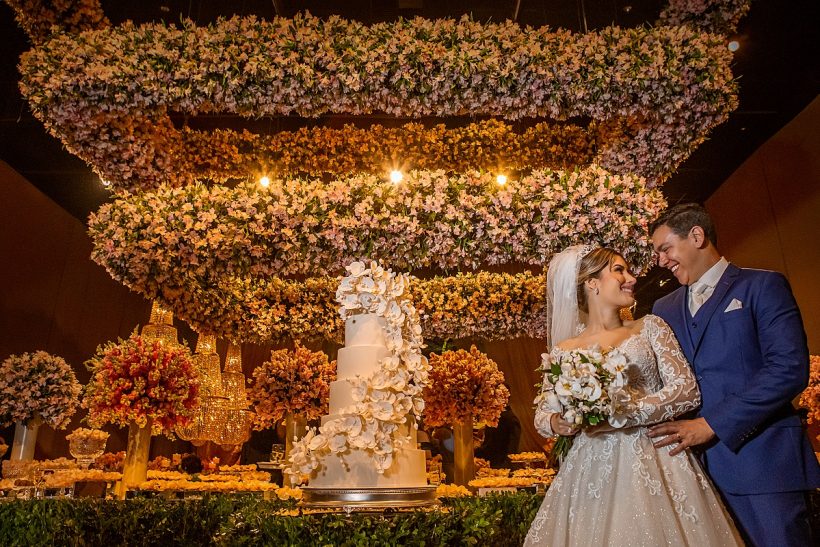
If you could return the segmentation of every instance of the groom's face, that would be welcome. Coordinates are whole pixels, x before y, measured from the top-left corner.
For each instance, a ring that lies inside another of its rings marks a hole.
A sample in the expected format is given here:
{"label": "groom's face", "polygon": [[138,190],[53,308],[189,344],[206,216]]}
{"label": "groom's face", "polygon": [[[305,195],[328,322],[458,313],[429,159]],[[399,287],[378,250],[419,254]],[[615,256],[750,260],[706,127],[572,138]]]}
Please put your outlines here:
{"label": "groom's face", "polygon": [[698,249],[691,237],[681,237],[665,224],[656,229],[652,236],[653,247],[658,258],[658,264],[662,267],[669,269],[681,285],[689,285],[697,280],[693,275],[692,269],[696,266]]}

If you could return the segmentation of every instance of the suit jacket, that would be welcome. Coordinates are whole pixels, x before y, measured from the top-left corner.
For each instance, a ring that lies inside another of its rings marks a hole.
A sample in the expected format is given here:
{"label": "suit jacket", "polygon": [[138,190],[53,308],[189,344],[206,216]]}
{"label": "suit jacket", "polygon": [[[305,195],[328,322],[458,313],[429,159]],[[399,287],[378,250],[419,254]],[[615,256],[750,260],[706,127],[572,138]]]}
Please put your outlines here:
{"label": "suit jacket", "polygon": [[809,374],[808,348],[800,314],[786,277],[775,272],[739,268],[730,264],[710,297],[692,318],[688,309],[686,287],[682,287],[656,302],[653,312],[667,321],[675,333],[687,358],[692,365],[701,391],[703,401],[700,413],[716,433],[717,440],[707,445],[701,461],[720,490],[732,494],[756,494],[808,490],[820,487],[820,467],[791,402],[807,385]]}

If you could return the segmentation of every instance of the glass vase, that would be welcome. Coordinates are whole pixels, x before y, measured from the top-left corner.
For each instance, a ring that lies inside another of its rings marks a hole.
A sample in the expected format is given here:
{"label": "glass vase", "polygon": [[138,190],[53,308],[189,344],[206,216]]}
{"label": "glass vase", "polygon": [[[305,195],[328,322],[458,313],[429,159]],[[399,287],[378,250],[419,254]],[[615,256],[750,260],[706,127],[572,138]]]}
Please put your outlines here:
{"label": "glass vase", "polygon": [[20,421],[16,422],[15,433],[12,448],[10,455],[10,460],[15,461],[29,461],[33,460],[37,437],[42,421],[38,415],[26,421]]}
{"label": "glass vase", "polygon": [[472,418],[468,418],[462,424],[453,424],[454,444],[454,483],[466,487],[469,481],[473,479],[475,474],[474,457],[473,430],[473,422]]}
{"label": "glass vase", "polygon": [[129,428],[127,446],[125,458],[123,466],[123,477],[118,492],[120,499],[124,499],[126,490],[137,486],[141,483],[146,481],[151,438],[151,421],[149,420],[145,426],[141,427],[134,421],[130,423]]}
{"label": "glass vase", "polygon": [[287,413],[285,418],[286,432],[286,440],[284,460],[287,461],[291,452],[294,442],[304,437],[307,427],[307,420],[303,415],[291,413]]}

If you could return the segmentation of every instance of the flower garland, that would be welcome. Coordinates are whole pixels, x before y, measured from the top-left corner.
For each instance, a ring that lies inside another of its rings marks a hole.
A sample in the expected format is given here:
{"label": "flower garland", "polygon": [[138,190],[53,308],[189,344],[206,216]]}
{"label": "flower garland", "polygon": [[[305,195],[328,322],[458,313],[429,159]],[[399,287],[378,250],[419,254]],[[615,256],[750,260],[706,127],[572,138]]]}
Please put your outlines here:
{"label": "flower garland", "polygon": [[103,13],[100,0],[4,0],[14,11],[17,22],[29,36],[33,43],[39,44],[47,40],[53,33],[55,27],[59,27],[59,31],[71,34],[75,34],[85,30],[106,28],[110,23]]}
{"label": "flower garland", "polygon": [[82,389],[70,365],[62,358],[43,351],[10,356],[0,363],[0,426],[5,427],[19,421],[25,423],[34,418],[39,418],[54,429],[65,429],[76,410],[78,397]]}
{"label": "flower garland", "polygon": [[472,345],[470,350],[445,351],[440,354],[431,354],[429,359],[430,369],[430,381],[424,392],[425,409],[423,418],[425,426],[436,427],[461,424],[470,419],[474,422],[496,427],[500,416],[509,400],[510,392],[504,384],[504,376],[495,362]]}
{"label": "flower garland", "polygon": [[658,23],[664,25],[690,25],[704,32],[727,35],[735,32],[740,19],[747,14],[751,6],[751,0],[670,0],[668,5],[661,12]]}
{"label": "flower garland", "polygon": [[220,183],[275,172],[293,174],[328,173],[336,177],[352,173],[384,174],[390,166],[412,169],[431,170],[444,169],[450,172],[461,172],[477,169],[484,171],[526,170],[536,168],[570,168],[591,164],[599,141],[596,123],[587,129],[571,124],[539,123],[518,133],[512,126],[501,121],[492,119],[450,129],[441,124],[428,128],[419,123],[408,123],[398,127],[386,127],[377,124],[364,129],[349,124],[340,129],[318,126],[266,135],[222,129],[199,131],[185,127],[180,130],[185,152],[171,168],[176,172],[192,174],[197,180],[208,180]]}
{"label": "flower garland", "polygon": [[373,175],[360,175],[325,183],[321,180],[275,179],[267,190],[251,184],[230,188],[196,185],[125,196],[103,206],[89,218],[89,232],[94,244],[92,259],[105,267],[114,278],[143,294],[156,293],[160,287],[183,287],[187,279],[210,285],[229,278],[255,279],[273,276],[338,274],[352,259],[379,258],[398,268],[474,269],[486,264],[546,264],[553,253],[593,234],[599,243],[619,249],[639,272],[651,261],[651,249],[646,236],[647,225],[667,205],[660,191],[636,177],[612,175],[596,165],[580,171],[537,171],[499,187],[491,173],[470,173],[451,176],[442,171],[411,172],[398,186]]}
{"label": "flower garland", "polygon": [[151,420],[153,435],[163,433],[172,439],[174,427],[189,425],[192,415],[199,402],[199,380],[188,349],[185,345],[164,345],[157,341],[147,342],[135,332],[128,339],[111,342],[99,347],[95,356],[85,364],[93,375],[85,388],[83,406],[88,409],[88,423],[93,427],[99,427],[108,422],[124,427],[134,420],[142,428]]}
{"label": "flower garland", "polygon": [[324,20],[306,14],[260,22],[256,17],[233,17],[202,28],[187,20],[178,28],[160,24],[124,25],[75,35],[59,34],[21,58],[21,89],[34,113],[71,152],[93,165],[100,176],[125,189],[152,188],[163,182],[176,187],[193,182],[193,174],[173,169],[188,156],[181,133],[168,117],[171,111],[192,115],[215,112],[249,117],[298,115],[312,118],[329,112],[362,115],[378,112],[405,117],[483,115],[507,118],[544,117],[559,120],[585,116],[608,127],[595,162],[615,172],[638,174],[661,183],[736,106],[736,86],[729,67],[731,56],[719,36],[700,33],[688,26],[625,29],[611,27],[585,34],[522,27],[513,22],[483,24],[464,18],[431,21],[419,18],[367,25],[334,17]]}
{"label": "flower garland", "polygon": [[[179,317],[197,329],[207,329],[220,337],[262,344],[293,339],[310,340],[326,339],[342,343],[343,325],[337,311],[334,295],[338,280],[326,277],[298,281],[276,278],[250,283],[230,282],[213,286],[163,293],[163,298]],[[495,273],[485,272],[461,273],[454,276],[414,280],[409,290],[418,309],[424,338],[436,339],[478,338],[492,340],[525,337],[544,338],[546,331],[544,275]]]}
{"label": "flower garland", "polygon": [[799,406],[808,410],[808,414],[807,419],[809,424],[820,422],[820,356],[814,355],[810,357],[810,376],[808,384],[805,390],[801,393],[798,404]]}
{"label": "flower garland", "polygon": [[392,466],[394,450],[404,444],[400,426],[409,424],[410,419],[417,421],[424,409],[423,391],[428,383],[429,366],[425,357],[421,354],[422,340],[418,316],[406,289],[410,282],[409,276],[386,270],[377,263],[352,262],[346,269],[349,275],[341,280],[336,296],[342,321],[352,315],[373,313],[385,319],[385,338],[389,355],[381,361],[379,369],[368,377],[346,380],[351,384],[354,403],[323,423],[318,430],[311,429],[304,438],[294,444],[286,472],[294,479],[310,474],[322,465],[321,459],[330,454],[342,455],[352,449],[364,450],[372,456],[376,468],[380,474]]}
{"label": "flower garland", "polygon": [[248,390],[248,395],[254,405],[255,415],[254,428],[259,429],[273,427],[289,413],[299,414],[309,420],[316,419],[327,412],[330,384],[335,378],[335,361],[330,362],[327,355],[320,351],[313,352],[296,342],[294,350],[285,349],[272,351],[270,359],[255,369],[251,386]]}

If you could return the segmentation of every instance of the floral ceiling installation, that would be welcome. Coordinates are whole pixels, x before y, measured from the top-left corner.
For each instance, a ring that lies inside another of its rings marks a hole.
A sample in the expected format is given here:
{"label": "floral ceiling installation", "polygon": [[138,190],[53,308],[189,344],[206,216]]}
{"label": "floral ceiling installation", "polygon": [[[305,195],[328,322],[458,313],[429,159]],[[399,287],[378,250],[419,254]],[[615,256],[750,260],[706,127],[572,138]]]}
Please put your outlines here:
{"label": "floral ceiling installation", "polygon": [[545,265],[553,253],[594,233],[599,243],[619,249],[639,272],[651,261],[651,249],[645,235],[648,224],[667,205],[658,188],[651,189],[638,177],[612,175],[595,166],[582,171],[538,171],[499,187],[491,173],[449,175],[442,171],[411,171],[400,185],[376,176],[362,175],[327,182],[292,178],[272,180],[268,189],[251,183],[233,188],[197,185],[122,196],[90,216],[88,229],[94,243],[93,258],[116,278],[139,291],[144,283],[174,288],[187,278],[210,282],[230,276],[258,279],[274,276],[313,275],[339,275],[346,263],[363,258],[379,259],[389,266],[404,270],[432,267],[448,271],[511,263]]}
{"label": "floral ceiling installation", "polygon": [[194,174],[174,168],[189,156],[182,132],[172,124],[170,113],[189,115],[220,113],[248,117],[297,115],[310,118],[329,113],[364,115],[380,112],[399,117],[485,115],[513,119],[537,117],[559,120],[584,117],[606,125],[616,137],[601,145],[594,161],[613,172],[639,174],[661,183],[736,105],[735,85],[729,66],[731,57],[720,36],[703,33],[687,26],[625,29],[611,26],[589,34],[520,26],[513,22],[483,24],[466,18],[434,20],[415,19],[367,25],[334,17],[325,20],[300,14],[292,19],[259,20],[253,17],[235,17],[204,27],[185,20],[180,27],[151,24],[136,26],[130,23],[75,35],[59,34],[23,55],[21,62],[21,88],[35,114],[70,151],[88,162],[117,188],[133,190],[192,183]]}
{"label": "floral ceiling installation", "polygon": [[266,135],[222,129],[203,131],[182,128],[181,133],[187,153],[174,168],[178,171],[191,173],[199,180],[222,182],[245,177],[248,173],[260,174],[284,173],[291,174],[327,173],[337,176],[354,173],[384,174],[388,169],[412,167],[425,170],[445,169],[452,172],[515,170],[528,170],[534,168],[570,168],[591,163],[600,140],[611,137],[606,126],[586,128],[570,124],[539,123],[518,133],[512,126],[497,120],[486,120],[448,130],[443,123],[428,128],[419,123],[408,123],[396,128],[374,125],[366,129],[347,125],[340,129],[318,126]]}
{"label": "floral ceiling installation", "polygon": [[724,34],[729,34],[735,32],[740,19],[748,13],[751,5],[751,0],[670,0],[668,5],[662,10],[658,23],[665,25],[689,25],[705,32]]}
{"label": "floral ceiling installation", "polygon": [[43,43],[55,32],[78,33],[85,30],[105,28],[110,25],[102,10],[100,0],[4,0],[14,11],[17,22],[26,32],[35,44]]}
{"label": "floral ceiling installation", "polygon": [[[332,311],[322,280],[287,281],[286,276],[337,275],[345,263],[360,258],[380,258],[389,266],[407,270],[431,267],[447,270],[470,269],[490,264],[545,264],[555,250],[587,239],[594,232],[597,243],[621,249],[639,271],[651,261],[651,250],[645,238],[646,225],[666,206],[658,188],[647,189],[642,178],[611,175],[596,166],[579,172],[538,171],[500,187],[490,174],[450,176],[443,172],[411,172],[399,186],[367,174],[327,183],[297,179],[275,179],[267,190],[251,184],[232,188],[198,185],[123,196],[91,216],[89,232],[94,243],[93,258],[117,280],[149,298],[163,298],[180,318],[227,338],[260,341],[279,338],[286,327],[294,337],[335,337],[338,325],[328,319]],[[468,320],[461,330],[445,311],[451,301],[436,300],[430,292],[430,316],[438,319],[424,327],[435,333],[479,332],[493,324],[502,333],[522,332],[516,305],[507,325]]]}
{"label": "floral ceiling installation", "polygon": [[[344,326],[338,315],[334,296],[338,279],[326,277],[297,281],[278,278],[249,282],[224,280],[206,287],[193,285],[190,289],[164,292],[162,297],[174,307],[176,314],[197,328],[206,326],[218,332],[220,337],[263,344],[271,341],[323,339],[342,342]],[[546,332],[545,299],[545,280],[543,275],[479,272],[427,279],[414,279],[409,290],[419,313],[424,338],[440,340],[472,337],[492,340],[525,337],[543,338]]]}

